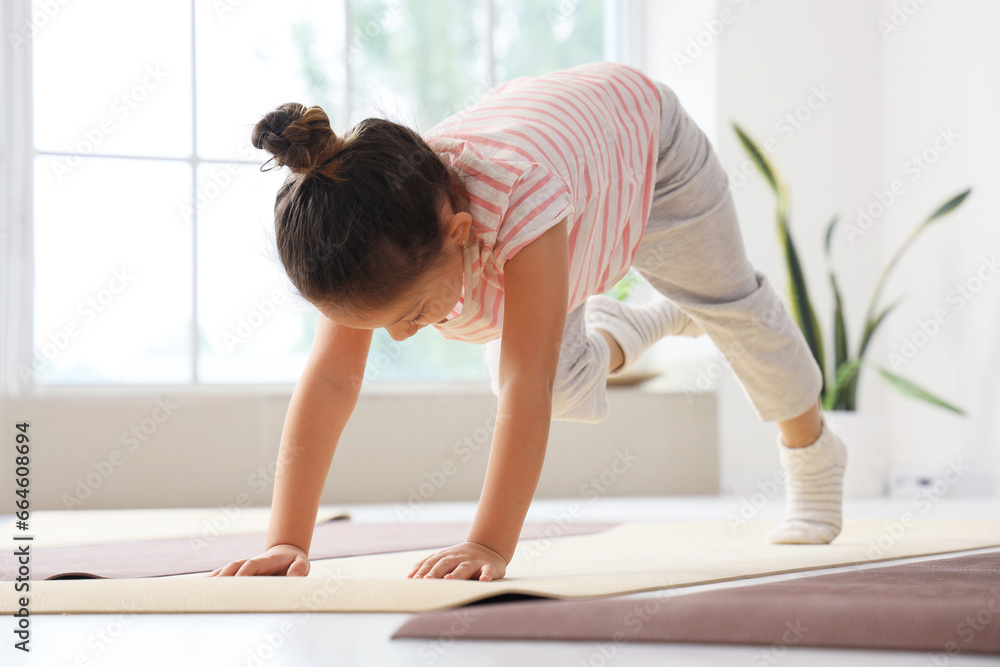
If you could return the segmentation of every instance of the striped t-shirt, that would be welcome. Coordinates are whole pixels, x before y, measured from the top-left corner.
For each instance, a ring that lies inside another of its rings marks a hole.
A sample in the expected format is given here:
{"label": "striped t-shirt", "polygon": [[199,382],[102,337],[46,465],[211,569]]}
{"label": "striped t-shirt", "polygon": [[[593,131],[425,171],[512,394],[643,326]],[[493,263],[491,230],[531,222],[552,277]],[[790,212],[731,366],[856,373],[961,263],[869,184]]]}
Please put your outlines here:
{"label": "striped t-shirt", "polygon": [[442,121],[423,135],[432,150],[456,171],[464,186],[475,239],[466,249],[463,297],[446,321],[434,325],[443,337],[481,344],[501,336],[503,324],[504,266],[519,250],[566,217],[568,226],[569,260],[569,295],[567,313],[583,303],[589,295],[606,291],[628,272],[645,228],[655,180],[660,114],[659,90],[651,79],[635,68],[607,61],[573,67],[541,76],[514,78],[492,89],[470,107]]}

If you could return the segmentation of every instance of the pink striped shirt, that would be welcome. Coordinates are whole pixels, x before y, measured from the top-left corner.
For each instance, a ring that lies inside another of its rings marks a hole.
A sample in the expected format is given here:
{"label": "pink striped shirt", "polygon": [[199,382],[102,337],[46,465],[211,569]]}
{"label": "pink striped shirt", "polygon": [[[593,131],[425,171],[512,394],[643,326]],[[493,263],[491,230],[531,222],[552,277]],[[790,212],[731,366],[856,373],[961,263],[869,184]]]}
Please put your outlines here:
{"label": "pink striped shirt", "polygon": [[569,246],[569,288],[568,313],[583,303],[589,295],[606,291],[627,273],[641,239],[650,209],[656,168],[660,114],[659,90],[640,70],[620,64],[603,62],[582,65],[540,76],[515,78],[492,89],[473,105],[426,131],[424,138],[438,156],[453,167],[464,184],[475,239],[465,251],[465,280],[462,299],[446,321],[435,325],[443,337],[481,344],[501,336],[503,327],[504,265],[517,252],[566,217]]}

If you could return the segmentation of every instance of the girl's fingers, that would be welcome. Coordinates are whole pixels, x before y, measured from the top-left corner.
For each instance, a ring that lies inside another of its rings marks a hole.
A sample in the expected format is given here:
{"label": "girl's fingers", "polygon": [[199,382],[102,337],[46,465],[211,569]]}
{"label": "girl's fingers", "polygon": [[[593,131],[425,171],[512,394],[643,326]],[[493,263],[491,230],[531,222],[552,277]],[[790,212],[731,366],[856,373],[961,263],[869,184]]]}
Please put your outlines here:
{"label": "girl's fingers", "polygon": [[218,576],[233,576],[240,569],[247,559],[242,559],[244,560],[234,561],[223,567],[220,572]]}
{"label": "girl's fingers", "polygon": [[237,571],[234,576],[251,576],[258,572],[259,569],[257,559],[251,559],[244,562],[242,566]]}
{"label": "girl's fingers", "polygon": [[441,578],[445,575],[453,571],[458,564],[462,562],[462,558],[455,556],[448,556],[443,558],[442,558],[432,567],[427,575],[424,575],[428,578]]}
{"label": "girl's fingers", "polygon": [[478,568],[477,564],[467,561],[463,561],[451,572],[445,575],[442,579],[468,579],[475,575]]}
{"label": "girl's fingers", "polygon": [[420,569],[431,557],[429,557],[422,560],[415,564],[408,575],[407,574],[408,578],[413,577]]}
{"label": "girl's fingers", "polygon": [[289,567],[285,576],[307,576],[310,570],[310,564],[307,558],[300,557],[296,558],[294,562]]}
{"label": "girl's fingers", "polygon": [[482,572],[479,578],[480,581],[491,581],[496,578],[497,574],[497,569],[491,564],[485,564],[482,568]]}

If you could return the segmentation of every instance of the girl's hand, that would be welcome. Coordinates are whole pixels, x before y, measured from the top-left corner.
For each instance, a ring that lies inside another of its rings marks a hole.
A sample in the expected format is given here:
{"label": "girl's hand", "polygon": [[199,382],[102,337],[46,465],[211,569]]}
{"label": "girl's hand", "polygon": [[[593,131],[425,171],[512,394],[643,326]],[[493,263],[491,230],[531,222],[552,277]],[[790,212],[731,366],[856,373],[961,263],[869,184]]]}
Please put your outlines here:
{"label": "girl's hand", "polygon": [[471,542],[464,543],[441,550],[419,562],[413,568],[407,578],[477,579],[481,581],[499,580],[505,576],[507,562],[496,552],[480,544]]}
{"label": "girl's hand", "polygon": [[307,576],[310,570],[310,564],[306,553],[298,547],[288,544],[274,545],[263,554],[253,558],[234,561],[223,567],[215,570],[205,576],[209,577],[220,576],[243,576],[262,575]]}

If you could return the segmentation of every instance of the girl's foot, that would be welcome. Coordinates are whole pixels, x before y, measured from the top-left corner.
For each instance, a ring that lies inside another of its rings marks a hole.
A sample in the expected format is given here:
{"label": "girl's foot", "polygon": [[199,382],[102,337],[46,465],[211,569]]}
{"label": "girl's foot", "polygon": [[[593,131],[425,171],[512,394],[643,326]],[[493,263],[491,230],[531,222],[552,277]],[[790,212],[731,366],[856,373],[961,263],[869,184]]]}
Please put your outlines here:
{"label": "girl's foot", "polygon": [[648,303],[635,306],[627,305],[607,295],[593,295],[588,298],[586,318],[589,327],[607,332],[618,344],[623,352],[624,363],[613,372],[619,373],[636,361],[646,349],[667,335],[679,335],[695,337],[703,333],[699,326],[670,300],[660,297]]}
{"label": "girl's foot", "polygon": [[805,447],[787,448],[779,435],[777,439],[781,464],[786,474],[786,515],[784,520],[766,535],[772,544],[828,544],[840,533],[842,525],[842,484],[847,458],[847,450],[841,439],[828,428],[824,419],[821,433],[815,442]]}

